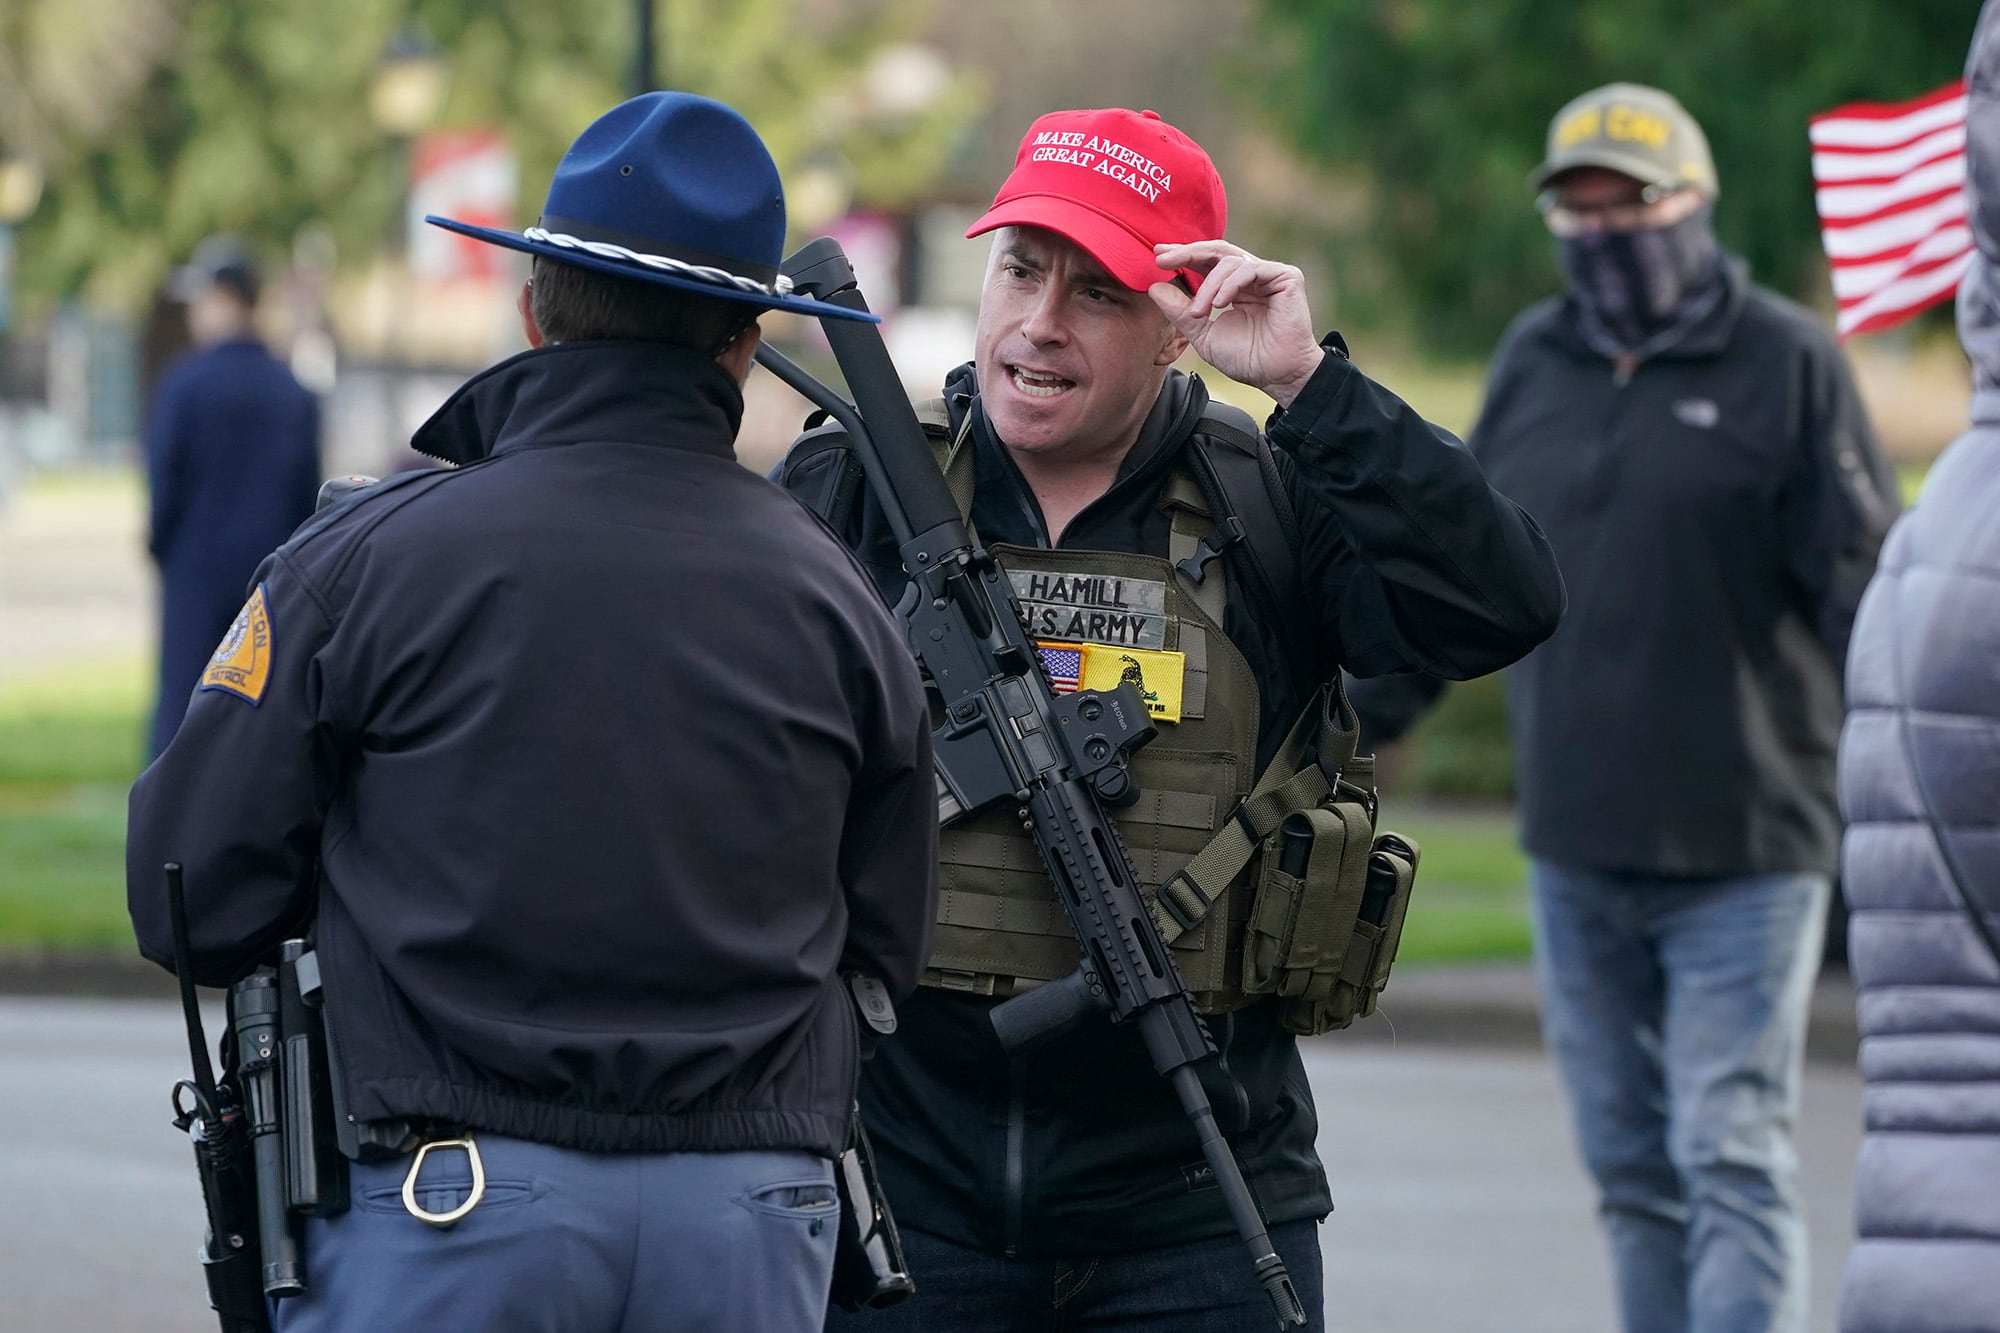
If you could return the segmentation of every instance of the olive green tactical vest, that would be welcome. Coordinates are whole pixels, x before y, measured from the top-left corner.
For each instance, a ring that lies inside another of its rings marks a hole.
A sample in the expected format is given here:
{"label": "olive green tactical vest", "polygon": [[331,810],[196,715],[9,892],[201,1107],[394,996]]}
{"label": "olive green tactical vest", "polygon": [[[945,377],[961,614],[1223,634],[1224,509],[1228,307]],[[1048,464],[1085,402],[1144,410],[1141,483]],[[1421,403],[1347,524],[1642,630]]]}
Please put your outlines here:
{"label": "olive green tactical vest", "polygon": [[[1172,478],[1160,502],[1171,523],[1170,558],[1118,552],[1029,548],[1000,544],[990,548],[1024,596],[1035,637],[1118,648],[1149,648],[1183,655],[1180,720],[1155,719],[1156,738],[1131,756],[1133,774],[1142,793],[1135,805],[1113,812],[1148,901],[1212,839],[1254,787],[1260,701],[1258,683],[1247,661],[1221,629],[1227,590],[1223,561],[1206,560],[1199,584],[1178,566],[1215,527],[1200,487],[1183,471]],[[939,914],[926,985],[985,994],[1009,996],[1022,984],[1057,979],[1077,969],[1078,945],[1037,851],[1011,811],[989,811],[942,830]],[[1177,962],[1199,1007],[1210,1012],[1242,1006],[1243,943],[1254,873],[1239,874],[1194,926],[1171,939]],[[946,475],[962,511],[970,510],[969,450],[945,462]]]}
{"label": "olive green tactical vest", "polygon": [[[1043,664],[1057,688],[1105,688],[1111,672],[1139,686],[1155,722],[1156,738],[1131,757],[1139,800],[1113,814],[1157,923],[1200,1009],[1219,1013],[1271,996],[1284,1029],[1305,1036],[1336,1030],[1375,1010],[1398,948],[1420,854],[1414,842],[1393,833],[1377,834],[1372,756],[1355,754],[1357,727],[1337,674],[1313,695],[1261,776],[1255,773],[1260,690],[1247,662],[1222,630],[1229,583],[1212,536],[1218,524],[1200,485],[1183,468],[1172,475],[1159,503],[1170,519],[1170,556],[992,546],[1012,580],[1033,638],[1084,647],[1048,651]],[[997,811],[954,822],[942,830],[938,925],[925,985],[1003,997],[1074,971],[1079,948],[1034,844],[1011,811]],[[957,507],[970,520],[974,471],[964,429],[952,441],[942,399],[916,408]]]}

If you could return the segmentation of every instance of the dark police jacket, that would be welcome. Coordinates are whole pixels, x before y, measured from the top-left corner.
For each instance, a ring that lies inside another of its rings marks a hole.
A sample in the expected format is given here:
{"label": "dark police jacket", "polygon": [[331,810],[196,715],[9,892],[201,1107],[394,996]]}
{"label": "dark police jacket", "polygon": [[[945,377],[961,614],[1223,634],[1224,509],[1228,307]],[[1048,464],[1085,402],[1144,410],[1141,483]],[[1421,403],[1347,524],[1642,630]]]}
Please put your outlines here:
{"label": "dark police jacket", "polygon": [[[1363,673],[1422,667],[1456,676],[1480,675],[1515,659],[1549,634],[1561,612],[1562,586],[1548,548],[1528,516],[1488,487],[1467,451],[1340,357],[1331,356],[1291,407],[1273,416],[1268,432],[1302,532],[1301,573],[1309,605],[1280,609],[1232,595],[1223,629],[1250,662],[1262,695],[1261,753],[1266,759],[1303,703],[1300,682],[1327,679],[1342,662]],[[863,1111],[903,1224],[989,1251],[1022,1256],[1077,1256],[1167,1245],[1232,1230],[1185,1115],[1133,1032],[1095,1023],[1019,1057],[1005,1056],[989,1026],[990,1000],[925,988],[902,1007],[899,1034],[869,1063],[863,1083]],[[1269,1222],[1320,1216],[1332,1205],[1315,1147],[1317,1124],[1297,1046],[1266,1002],[1209,1020],[1222,1057],[1203,1066],[1210,1097]],[[1112,487],[1071,521],[1061,547],[1167,555],[1171,520],[1158,502],[1207,400],[1200,381],[1173,373]],[[986,542],[1050,546],[1037,502],[982,417],[969,365],[954,373],[945,389],[955,428],[972,412],[977,456],[973,523]],[[893,601],[904,583],[882,514],[865,496],[848,512],[829,515]],[[800,495],[828,493],[822,469],[846,467],[844,450],[800,451],[813,461],[785,477]],[[1313,623],[1282,639],[1274,627],[1287,614]],[[1286,661],[1287,640],[1312,660]],[[1230,586],[1258,587],[1245,570]]]}
{"label": "dark police jacket", "polygon": [[316,920],[331,1030],[343,1054],[349,1102],[361,1119],[425,1117],[581,1149],[654,1151],[792,1148],[832,1155],[844,1145],[858,1052],[839,969],[862,968],[903,993],[916,983],[932,933],[936,839],[927,713],[909,652],[853,561],[798,504],[735,461],[741,392],[713,359],[647,343],[578,343],[525,353],[472,380],[418,433],[416,447],[465,467],[405,475],[310,523],[262,566],[236,650],[206,676],[180,734],[132,790],[128,898],[143,953],[172,960],[160,864],[184,864],[198,982],[225,984]]}
{"label": "dark police jacket", "polygon": [[[1561,630],[1507,675],[1507,699],[1519,778],[1522,842],[1535,856],[1594,869],[1689,877],[1835,869],[1839,834],[1833,766],[1842,713],[1840,674],[1854,612],[1898,503],[1895,484],[1832,336],[1804,310],[1756,287],[1732,265],[1727,299],[1679,343],[1623,376],[1583,339],[1568,300],[1544,302],[1521,315],[1500,344],[1471,446],[1495,484],[1537,516],[1561,560],[1570,600]],[[1376,740],[1395,733],[1440,683],[1402,679],[1362,682],[1355,699]]]}
{"label": "dark police jacket", "polygon": [[158,711],[149,753],[158,755],[172,735],[209,656],[242,599],[244,585],[263,559],[311,514],[321,475],[318,402],[261,343],[247,337],[200,349],[176,363],[164,377],[150,410],[144,440],[150,498],[149,549],[160,569],[162,609]]}

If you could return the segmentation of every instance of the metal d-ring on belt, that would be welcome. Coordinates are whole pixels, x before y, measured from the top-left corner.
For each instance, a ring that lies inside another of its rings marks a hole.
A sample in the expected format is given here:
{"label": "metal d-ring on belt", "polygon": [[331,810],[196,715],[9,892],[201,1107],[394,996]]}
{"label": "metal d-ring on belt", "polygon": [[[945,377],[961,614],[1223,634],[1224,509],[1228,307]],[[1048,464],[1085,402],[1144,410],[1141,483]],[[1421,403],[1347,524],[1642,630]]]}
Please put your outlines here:
{"label": "metal d-ring on belt", "polygon": [[[473,1137],[469,1133],[462,1136],[425,1142],[417,1148],[402,1187],[402,1200],[407,1211],[420,1221],[441,1228],[451,1226],[469,1214],[482,1198],[486,1186],[481,1157]],[[425,1158],[433,1149],[462,1149],[466,1154],[470,1167],[472,1183],[468,1196],[460,1205],[444,1213],[431,1212],[420,1206],[416,1196],[417,1181]]]}

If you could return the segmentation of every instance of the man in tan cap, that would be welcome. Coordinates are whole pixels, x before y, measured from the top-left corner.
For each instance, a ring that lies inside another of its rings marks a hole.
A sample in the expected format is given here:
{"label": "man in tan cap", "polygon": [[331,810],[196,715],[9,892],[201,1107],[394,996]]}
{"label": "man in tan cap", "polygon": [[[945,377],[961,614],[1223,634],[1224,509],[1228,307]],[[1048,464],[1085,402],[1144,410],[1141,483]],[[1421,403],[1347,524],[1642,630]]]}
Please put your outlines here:
{"label": "man in tan cap", "polygon": [[[1806,1327],[1805,1237],[1795,1194],[1792,1143],[1804,1032],[1839,845],[1833,755],[1841,718],[1841,670],[1854,610],[1897,502],[1895,486],[1834,341],[1807,311],[1754,285],[1713,234],[1716,174],[1703,131],[1673,97],[1652,88],[1617,83],[1582,95],[1557,112],[1534,184],[1570,290],[1518,317],[1493,359],[1486,403],[1469,442],[1495,485],[1537,517],[1556,549],[1570,595],[1569,615],[1551,640],[1508,672],[1547,1041],[1566,1081],[1582,1154],[1599,1187],[1626,1330],[1800,1330]],[[1378,740],[1394,735],[1442,685],[1363,681],[1356,697]]]}

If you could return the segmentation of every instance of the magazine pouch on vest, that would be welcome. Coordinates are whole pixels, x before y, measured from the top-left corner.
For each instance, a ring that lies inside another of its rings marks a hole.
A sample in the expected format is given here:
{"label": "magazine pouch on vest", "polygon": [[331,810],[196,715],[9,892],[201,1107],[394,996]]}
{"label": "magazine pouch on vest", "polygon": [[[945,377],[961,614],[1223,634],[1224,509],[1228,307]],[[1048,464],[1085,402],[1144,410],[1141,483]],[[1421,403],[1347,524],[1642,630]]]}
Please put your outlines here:
{"label": "magazine pouch on vest", "polygon": [[1254,859],[1255,889],[1243,942],[1243,986],[1248,995],[1277,997],[1284,1027],[1303,1036],[1336,1030],[1375,1010],[1397,950],[1418,860],[1416,844],[1394,833],[1376,834],[1372,756],[1355,756],[1356,729],[1343,692],[1337,680],[1318,693],[1222,836],[1163,889],[1161,903],[1170,919],[1193,917],[1213,885]]}

